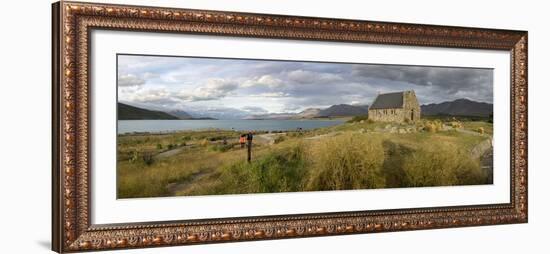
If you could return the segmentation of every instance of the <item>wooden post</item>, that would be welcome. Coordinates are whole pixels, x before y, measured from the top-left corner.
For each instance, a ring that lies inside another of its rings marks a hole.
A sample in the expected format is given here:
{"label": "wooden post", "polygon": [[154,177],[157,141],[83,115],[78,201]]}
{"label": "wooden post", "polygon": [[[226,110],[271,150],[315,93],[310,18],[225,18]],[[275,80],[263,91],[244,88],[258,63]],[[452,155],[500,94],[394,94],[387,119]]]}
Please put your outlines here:
{"label": "wooden post", "polygon": [[247,146],[248,147],[247,150],[248,150],[247,153],[247,160],[250,164],[251,158],[251,150],[252,142],[253,141],[249,140]]}
{"label": "wooden post", "polygon": [[248,133],[246,136],[247,140],[247,160],[250,164],[251,158],[251,153],[252,143],[253,135],[252,133]]}

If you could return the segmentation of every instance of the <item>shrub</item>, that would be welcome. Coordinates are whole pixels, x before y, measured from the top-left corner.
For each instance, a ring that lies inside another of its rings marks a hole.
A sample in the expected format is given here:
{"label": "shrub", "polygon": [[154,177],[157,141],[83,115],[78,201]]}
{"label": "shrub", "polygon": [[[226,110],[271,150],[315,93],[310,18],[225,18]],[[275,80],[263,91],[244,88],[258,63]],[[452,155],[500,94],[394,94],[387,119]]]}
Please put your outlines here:
{"label": "shrub", "polygon": [[437,131],[436,127],[433,123],[429,122],[424,125],[423,130],[427,131],[428,132],[435,133]]}
{"label": "shrub", "polygon": [[351,119],[346,122],[351,123],[357,122],[366,121],[368,122],[369,118],[368,120],[368,115],[364,115],[360,116],[355,116]]}
{"label": "shrub", "polygon": [[311,156],[312,165],[311,174],[307,187],[308,190],[333,190],[374,188],[385,187],[384,179],[381,174],[381,168],[384,161],[384,152],[380,138],[370,135],[362,135],[360,136],[347,133],[336,137],[327,138],[314,147]]}
{"label": "shrub", "polygon": [[402,167],[407,179],[408,184],[412,187],[431,186],[445,186],[461,184],[480,184],[484,182],[482,175],[482,171],[479,162],[473,160],[468,153],[457,148],[457,146],[446,142],[429,144],[420,148],[404,158]]}
{"label": "shrub", "polygon": [[154,162],[153,155],[151,152],[143,152],[142,154],[142,158],[143,162],[147,165],[151,165]]}
{"label": "shrub", "polygon": [[250,163],[246,162],[240,162],[222,169],[222,173],[218,178],[218,182],[207,191],[211,194],[244,193],[267,193],[278,192],[303,191],[303,180],[306,174],[304,155],[304,148],[302,144],[297,144],[285,149],[277,150],[262,158],[254,160]]}
{"label": "shrub", "polygon": [[485,132],[483,127],[479,127],[477,130],[478,133],[482,135],[485,133],[483,132]]}
{"label": "shrub", "polygon": [[156,146],[156,147],[158,150],[162,150],[163,148],[162,144],[158,143]]}
{"label": "shrub", "polygon": [[415,124],[416,130],[419,131],[425,130],[425,123],[422,121],[417,121]]}
{"label": "shrub", "polygon": [[231,149],[234,146],[231,144],[216,144],[218,145],[209,146],[208,149],[212,151],[225,152]]}
{"label": "shrub", "polygon": [[434,121],[433,124],[434,124],[436,128],[436,132],[439,131],[441,131],[443,128],[443,123],[438,119]]}
{"label": "shrub", "polygon": [[452,123],[451,121],[451,127],[454,129],[459,129],[463,128],[463,127],[462,123],[457,121],[453,121]]}
{"label": "shrub", "polygon": [[277,144],[284,141],[285,139],[285,137],[280,135],[278,136],[274,139],[274,143]]}
{"label": "shrub", "polygon": [[456,185],[465,185],[486,184],[489,182],[489,176],[482,169],[479,161],[475,161],[471,159],[462,162],[462,165],[454,170],[454,175],[456,179]]}
{"label": "shrub", "polygon": [[287,135],[287,136],[292,137],[299,137],[305,135],[301,132],[289,132]]}
{"label": "shrub", "polygon": [[130,157],[129,161],[132,162],[136,162],[139,158],[139,152],[137,151],[132,151]]}
{"label": "shrub", "polygon": [[439,131],[443,129],[443,125],[441,121],[437,120],[433,121],[425,121],[427,122],[423,124],[423,130],[429,132],[434,133]]}
{"label": "shrub", "polygon": [[228,139],[228,137],[224,135],[217,135],[215,136],[214,136],[207,138],[209,141],[217,141],[221,140]]}

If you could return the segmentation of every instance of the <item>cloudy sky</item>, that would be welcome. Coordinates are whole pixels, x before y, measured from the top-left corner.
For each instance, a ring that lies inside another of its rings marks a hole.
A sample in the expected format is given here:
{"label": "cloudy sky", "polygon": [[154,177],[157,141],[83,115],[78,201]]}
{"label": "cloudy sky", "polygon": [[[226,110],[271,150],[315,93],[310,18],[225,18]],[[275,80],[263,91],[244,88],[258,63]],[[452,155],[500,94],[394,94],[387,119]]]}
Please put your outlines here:
{"label": "cloudy sky", "polygon": [[181,110],[197,115],[208,115],[220,118],[237,118],[252,114],[299,112],[307,108],[323,108],[338,104],[353,104],[370,105],[378,93],[414,90],[421,104],[435,103],[463,98],[484,102],[492,103],[493,91],[493,70],[486,69],[360,64],[250,60],[180,57],[118,55],[118,101],[136,106],[166,111]]}

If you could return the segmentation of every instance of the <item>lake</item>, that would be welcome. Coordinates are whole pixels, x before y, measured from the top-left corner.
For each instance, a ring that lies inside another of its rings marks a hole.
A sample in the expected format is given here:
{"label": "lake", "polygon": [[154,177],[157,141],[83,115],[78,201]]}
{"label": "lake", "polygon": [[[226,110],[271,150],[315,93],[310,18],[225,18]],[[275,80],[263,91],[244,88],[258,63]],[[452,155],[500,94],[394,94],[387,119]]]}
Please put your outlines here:
{"label": "lake", "polygon": [[118,134],[137,132],[169,132],[187,130],[220,129],[226,130],[249,131],[282,131],[295,130],[300,127],[305,130],[332,126],[340,124],[345,121],[338,118],[338,120],[118,120]]}

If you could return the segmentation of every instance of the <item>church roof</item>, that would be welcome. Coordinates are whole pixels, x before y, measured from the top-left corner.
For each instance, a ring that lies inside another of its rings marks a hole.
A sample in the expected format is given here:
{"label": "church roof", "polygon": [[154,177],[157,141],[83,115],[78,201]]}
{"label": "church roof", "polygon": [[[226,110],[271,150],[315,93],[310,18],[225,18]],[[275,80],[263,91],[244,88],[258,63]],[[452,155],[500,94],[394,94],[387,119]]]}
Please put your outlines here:
{"label": "church roof", "polygon": [[403,108],[403,102],[404,92],[395,92],[393,93],[379,94],[371,106],[370,109],[380,109],[399,108]]}

